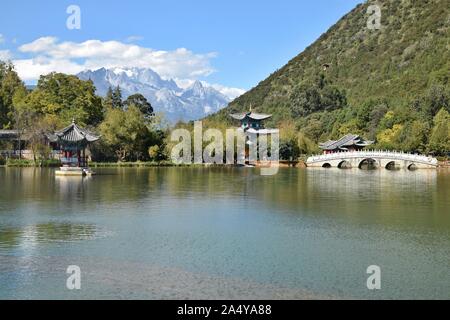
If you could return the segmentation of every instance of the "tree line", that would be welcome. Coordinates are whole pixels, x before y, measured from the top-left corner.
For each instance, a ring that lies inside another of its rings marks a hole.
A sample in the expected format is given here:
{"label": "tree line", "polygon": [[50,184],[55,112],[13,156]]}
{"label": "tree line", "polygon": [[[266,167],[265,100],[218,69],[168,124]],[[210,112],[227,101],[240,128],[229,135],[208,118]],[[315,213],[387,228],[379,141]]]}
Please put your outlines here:
{"label": "tree line", "polygon": [[[104,98],[95,94],[96,88],[91,80],[83,81],[75,76],[58,73],[53,73],[41,76],[34,90],[27,89],[10,63],[0,61],[0,128],[17,130],[21,136],[27,135],[28,146],[38,158],[47,158],[51,151],[45,142],[45,133],[53,132],[66,126],[74,119],[82,126],[102,135],[102,139],[91,147],[92,156],[98,161],[161,161],[169,158],[171,143],[169,139],[168,126],[164,125],[163,117],[154,113],[152,106],[142,94],[135,94],[123,99],[120,87],[110,88]],[[450,94],[448,86],[437,84],[433,85],[409,104],[395,105],[386,100],[368,98],[365,102],[355,106],[349,105],[345,90],[340,89],[323,74],[319,74],[313,82],[300,84],[289,95],[289,105],[277,104],[261,110],[254,106],[254,111],[273,113],[273,118],[266,123],[267,127],[280,128],[280,158],[286,160],[294,160],[301,156],[319,152],[318,143],[331,139],[335,140],[348,133],[358,134],[367,139],[377,141],[373,148],[432,154],[438,156],[447,156],[450,149]],[[240,110],[233,105],[204,120],[204,127],[217,128],[222,130],[235,125],[228,114]],[[178,123],[176,127],[192,128],[192,124]]]}
{"label": "tree line", "polygon": [[[91,80],[83,81],[75,76],[59,73],[51,73],[40,77],[35,88],[31,90],[27,88],[14,69],[13,64],[0,61],[0,128],[17,130],[20,139],[26,137],[27,147],[33,151],[35,158],[45,159],[49,157],[51,150],[45,140],[45,134],[53,132],[66,126],[74,120],[81,126],[85,127],[101,135],[103,139],[91,147],[92,154],[96,161],[160,161],[166,159],[165,140],[168,128],[164,128],[162,116],[155,114],[152,106],[142,94],[134,94],[123,100],[120,87],[108,89],[107,96],[103,98],[95,94],[96,88]],[[11,144],[12,142],[3,142],[3,144]],[[12,146],[2,146],[7,148]]]}
{"label": "tree line", "polygon": [[394,150],[439,156],[448,156],[450,149],[450,86],[438,82],[432,84],[414,99],[405,103],[397,104],[387,99],[366,97],[366,101],[358,104],[349,103],[346,91],[340,88],[324,73],[320,73],[312,80],[299,83],[291,92],[285,92],[280,87],[276,102],[264,102],[263,106],[257,105],[253,96],[265,94],[259,92],[264,86],[253,89],[252,95],[240,97],[227,108],[208,118],[212,126],[222,123],[232,124],[228,113],[239,113],[253,105],[253,111],[273,114],[272,118],[266,122],[266,126],[280,129],[280,156],[286,160],[320,152],[317,144],[330,140],[336,140],[349,133],[360,135],[366,139],[376,141],[372,148],[387,150]]}

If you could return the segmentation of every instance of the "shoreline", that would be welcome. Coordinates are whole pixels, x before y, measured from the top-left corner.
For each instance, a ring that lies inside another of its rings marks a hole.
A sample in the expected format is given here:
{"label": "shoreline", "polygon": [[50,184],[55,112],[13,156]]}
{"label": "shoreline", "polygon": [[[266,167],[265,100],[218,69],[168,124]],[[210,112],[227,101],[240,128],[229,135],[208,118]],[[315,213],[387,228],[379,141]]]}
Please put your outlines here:
{"label": "shoreline", "polygon": [[[155,162],[151,161],[146,162],[139,161],[135,162],[89,162],[89,168],[115,168],[128,167],[132,168],[147,167],[227,167],[234,166],[236,165],[218,164],[178,164],[168,161]],[[13,163],[0,164],[0,168],[57,168],[61,166],[61,163],[48,162],[35,163],[29,160],[24,160]],[[284,168],[308,168],[305,162],[301,160],[295,161],[290,161],[280,160],[277,167]],[[450,161],[439,161],[437,169],[450,169]],[[266,163],[257,162],[255,168],[271,166]]]}

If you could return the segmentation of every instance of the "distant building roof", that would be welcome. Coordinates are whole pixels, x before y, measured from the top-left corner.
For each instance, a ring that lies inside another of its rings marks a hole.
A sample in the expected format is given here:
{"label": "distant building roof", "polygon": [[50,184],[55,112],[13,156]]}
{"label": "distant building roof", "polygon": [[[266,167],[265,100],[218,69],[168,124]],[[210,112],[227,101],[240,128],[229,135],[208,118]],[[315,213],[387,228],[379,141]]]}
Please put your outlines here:
{"label": "distant building roof", "polygon": [[338,149],[343,150],[347,150],[347,147],[354,146],[362,147],[362,148],[373,144],[375,142],[371,141],[367,141],[362,138],[358,135],[350,134],[348,134],[338,140],[334,141],[331,140],[324,143],[319,143],[319,147],[324,150],[334,150]]}
{"label": "distant building roof", "polygon": [[230,114],[231,117],[237,120],[241,121],[245,119],[246,118],[259,121],[268,119],[272,117],[272,115],[266,114],[262,114],[251,112],[246,112],[248,113],[236,114]]}
{"label": "distant building roof", "polygon": [[0,130],[0,140],[4,140],[17,139],[18,137],[18,131],[16,130]]}
{"label": "distant building roof", "polygon": [[[17,130],[0,130],[0,140],[17,140],[19,137],[19,131]],[[21,141],[26,141],[30,138],[29,137],[26,133],[27,132],[23,132],[20,136]]]}
{"label": "distant building roof", "polygon": [[52,134],[47,135],[49,140],[52,142],[58,142],[64,144],[85,144],[99,140],[100,136],[94,134],[85,129],[80,128],[76,125],[75,121],[72,121],[72,124],[65,128]]}

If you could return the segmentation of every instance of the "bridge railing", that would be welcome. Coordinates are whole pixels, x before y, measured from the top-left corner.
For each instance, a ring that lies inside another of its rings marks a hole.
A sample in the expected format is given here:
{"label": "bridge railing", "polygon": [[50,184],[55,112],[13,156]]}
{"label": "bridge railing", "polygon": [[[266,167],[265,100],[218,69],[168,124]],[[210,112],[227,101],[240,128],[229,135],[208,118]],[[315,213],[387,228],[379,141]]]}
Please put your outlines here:
{"label": "bridge railing", "polygon": [[342,159],[355,158],[373,158],[377,159],[379,158],[397,160],[404,160],[429,164],[434,165],[438,165],[438,159],[428,156],[410,153],[406,153],[401,151],[394,151],[372,150],[365,150],[363,151],[345,151],[327,154],[320,155],[316,155],[312,156],[307,159],[307,163]]}

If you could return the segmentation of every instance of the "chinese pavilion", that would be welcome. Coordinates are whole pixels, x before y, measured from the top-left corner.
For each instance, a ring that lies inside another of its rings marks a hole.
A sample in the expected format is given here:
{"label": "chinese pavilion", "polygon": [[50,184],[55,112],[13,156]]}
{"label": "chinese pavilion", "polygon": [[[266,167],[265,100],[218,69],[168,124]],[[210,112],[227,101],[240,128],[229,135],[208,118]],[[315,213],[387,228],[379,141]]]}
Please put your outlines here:
{"label": "chinese pavilion", "polygon": [[86,149],[90,143],[97,141],[101,137],[77,126],[74,120],[71,125],[48,136],[49,141],[57,145],[61,151],[60,159],[63,166],[55,174],[64,175],[85,175],[91,173],[88,168],[88,163],[86,155]]}
{"label": "chinese pavilion", "polygon": [[[272,115],[266,114],[261,114],[250,111],[249,112],[240,114],[229,114],[234,119],[240,121],[240,126],[238,130],[244,131],[244,133],[256,136],[257,137],[260,135],[268,135],[274,133],[278,133],[278,130],[269,129],[265,129],[263,121],[268,119],[272,117]],[[253,144],[249,136],[246,137],[245,158],[245,162],[249,164],[250,145]],[[259,145],[257,145],[255,150],[259,150]],[[258,160],[263,160],[262,158]],[[255,140],[258,141],[258,139]]]}
{"label": "chinese pavilion", "polygon": [[338,140],[334,141],[331,140],[324,143],[320,143],[319,146],[323,151],[324,149],[324,154],[336,153],[337,152],[359,151],[368,146],[373,144],[373,141],[367,141],[358,135],[348,134]]}

